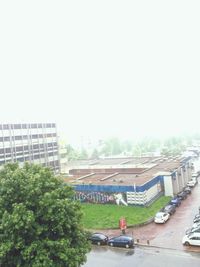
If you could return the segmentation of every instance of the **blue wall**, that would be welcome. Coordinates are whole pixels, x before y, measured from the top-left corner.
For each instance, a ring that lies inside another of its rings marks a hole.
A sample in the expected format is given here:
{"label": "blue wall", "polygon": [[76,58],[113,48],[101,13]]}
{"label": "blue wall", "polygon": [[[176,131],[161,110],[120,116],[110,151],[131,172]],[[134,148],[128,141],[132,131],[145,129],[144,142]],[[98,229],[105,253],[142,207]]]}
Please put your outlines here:
{"label": "blue wall", "polygon": [[162,185],[163,183],[163,176],[157,176],[143,185],[141,186],[136,186],[136,191],[134,187],[135,186],[131,186],[111,185],[74,185],[74,189],[77,191],[84,191],[101,192],[135,192],[133,191],[139,192],[143,192],[146,190],[147,190],[159,182],[161,182]]}

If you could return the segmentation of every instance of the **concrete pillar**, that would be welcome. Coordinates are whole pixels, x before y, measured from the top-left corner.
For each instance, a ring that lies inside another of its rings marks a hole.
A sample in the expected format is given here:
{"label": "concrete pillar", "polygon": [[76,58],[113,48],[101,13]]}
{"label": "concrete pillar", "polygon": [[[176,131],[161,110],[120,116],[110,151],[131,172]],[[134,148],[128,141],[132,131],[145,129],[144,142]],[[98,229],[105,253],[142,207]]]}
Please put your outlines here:
{"label": "concrete pillar", "polygon": [[163,175],[164,187],[165,196],[173,196],[173,186],[172,179],[171,175],[165,175],[164,177]]}

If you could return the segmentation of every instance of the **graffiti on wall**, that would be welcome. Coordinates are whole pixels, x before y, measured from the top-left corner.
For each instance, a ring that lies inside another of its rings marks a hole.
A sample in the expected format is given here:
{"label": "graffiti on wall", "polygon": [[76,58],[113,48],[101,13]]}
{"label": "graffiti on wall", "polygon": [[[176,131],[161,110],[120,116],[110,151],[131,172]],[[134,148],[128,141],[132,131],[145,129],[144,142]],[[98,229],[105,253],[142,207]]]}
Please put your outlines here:
{"label": "graffiti on wall", "polygon": [[126,201],[126,195],[123,193],[119,193],[113,194],[115,193],[99,192],[90,192],[76,191],[75,194],[75,200],[78,200],[82,202],[90,203],[109,204],[126,205],[126,206],[128,205]]}

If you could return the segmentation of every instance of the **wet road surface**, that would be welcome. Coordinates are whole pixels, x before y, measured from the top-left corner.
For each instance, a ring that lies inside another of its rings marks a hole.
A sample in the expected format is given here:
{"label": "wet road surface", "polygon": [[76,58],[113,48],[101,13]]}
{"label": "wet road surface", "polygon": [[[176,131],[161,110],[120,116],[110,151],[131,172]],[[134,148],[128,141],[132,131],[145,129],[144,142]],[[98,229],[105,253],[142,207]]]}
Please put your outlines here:
{"label": "wet road surface", "polygon": [[200,254],[191,252],[190,253],[182,251],[176,250],[171,250],[158,248],[146,247],[141,248],[136,247],[133,249],[127,249],[111,248],[106,246],[104,247],[93,246],[92,251],[88,254],[87,263],[82,267],[120,267],[129,266],[152,267],[186,267],[190,266],[195,267],[200,267]]}

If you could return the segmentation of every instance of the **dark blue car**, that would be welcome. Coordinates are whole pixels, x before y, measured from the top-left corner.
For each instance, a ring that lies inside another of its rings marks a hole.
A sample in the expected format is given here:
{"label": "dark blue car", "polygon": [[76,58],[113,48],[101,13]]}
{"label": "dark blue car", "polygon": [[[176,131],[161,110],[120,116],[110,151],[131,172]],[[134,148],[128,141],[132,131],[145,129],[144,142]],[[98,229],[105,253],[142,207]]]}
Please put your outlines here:
{"label": "dark blue car", "polygon": [[121,236],[114,237],[109,239],[108,241],[108,245],[113,246],[119,247],[123,247],[130,248],[134,246],[134,239],[132,237],[124,235],[119,235]]}
{"label": "dark blue car", "polygon": [[170,204],[175,205],[177,207],[181,205],[181,199],[178,197],[174,197],[170,202]]}
{"label": "dark blue car", "polygon": [[89,241],[90,240],[92,244],[102,245],[106,245],[108,240],[108,236],[105,235],[101,233],[94,233],[89,237]]}

